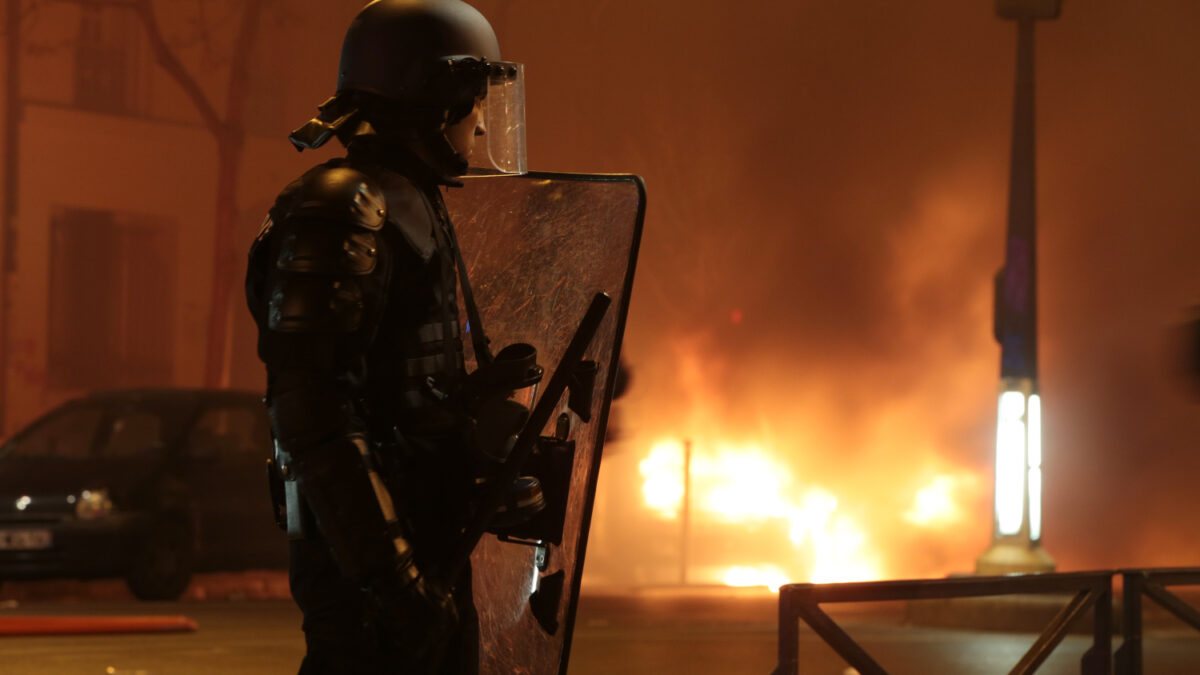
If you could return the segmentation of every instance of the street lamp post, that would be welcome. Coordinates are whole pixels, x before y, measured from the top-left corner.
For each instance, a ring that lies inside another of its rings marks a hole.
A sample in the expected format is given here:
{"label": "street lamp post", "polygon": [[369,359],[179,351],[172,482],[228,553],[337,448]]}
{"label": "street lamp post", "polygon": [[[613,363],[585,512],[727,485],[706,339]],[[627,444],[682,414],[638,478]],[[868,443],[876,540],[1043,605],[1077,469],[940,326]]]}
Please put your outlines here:
{"label": "street lamp post", "polygon": [[996,0],[997,15],[1017,23],[1017,65],[1014,107],[1009,202],[1005,264],[995,278],[995,336],[1001,347],[1001,365],[996,442],[993,535],[991,546],[977,560],[976,569],[979,574],[1033,573],[1054,570],[1054,561],[1042,547],[1042,482],[1041,403],[1038,381],[1037,340],[1034,28],[1036,21],[1058,18],[1062,0]]}

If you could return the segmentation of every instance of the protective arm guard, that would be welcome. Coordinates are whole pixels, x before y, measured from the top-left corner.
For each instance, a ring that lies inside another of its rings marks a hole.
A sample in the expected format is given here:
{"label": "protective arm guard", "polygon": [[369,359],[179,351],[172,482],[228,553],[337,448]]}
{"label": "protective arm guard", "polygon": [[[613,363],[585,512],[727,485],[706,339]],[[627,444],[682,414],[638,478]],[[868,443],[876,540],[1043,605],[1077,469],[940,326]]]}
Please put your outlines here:
{"label": "protective arm guard", "polygon": [[260,330],[259,352],[268,367],[270,382],[270,410],[277,443],[288,460],[280,468],[287,479],[294,480],[342,572],[359,583],[376,589],[407,589],[418,583],[419,575],[401,515],[376,472],[365,427],[357,415],[355,383],[361,381],[362,358],[370,344],[386,299],[390,260],[379,232],[387,215],[382,193],[368,176],[348,167],[322,166],[308,173],[281,197],[264,229],[253,251],[247,292]]}
{"label": "protective arm guard", "polygon": [[325,387],[302,386],[274,394],[271,411],[273,424],[277,430],[288,430],[290,437],[278,439],[292,459],[285,469],[298,481],[299,488],[343,574],[367,587],[407,587],[418,580],[419,574],[399,513],[377,471],[365,436],[352,430],[357,427],[348,398]]}

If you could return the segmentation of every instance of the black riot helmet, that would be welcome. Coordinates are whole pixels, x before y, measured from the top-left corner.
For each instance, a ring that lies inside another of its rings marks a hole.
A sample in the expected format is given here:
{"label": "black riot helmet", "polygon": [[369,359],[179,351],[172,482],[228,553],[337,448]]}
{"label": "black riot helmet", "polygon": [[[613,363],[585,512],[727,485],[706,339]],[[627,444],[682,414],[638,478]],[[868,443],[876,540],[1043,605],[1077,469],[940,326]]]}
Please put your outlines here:
{"label": "black riot helmet", "polygon": [[451,153],[447,160],[454,173],[466,173],[466,160],[455,153],[442,133],[445,126],[463,120],[472,110],[478,97],[483,99],[484,144],[471,155],[480,172],[521,173],[525,172],[523,65],[502,61],[495,33],[482,13],[461,0],[374,0],[358,13],[348,29],[341,52],[336,95],[321,106],[321,114],[290,136],[297,148],[318,147],[335,134],[344,142],[362,133],[366,122],[370,131],[388,136],[422,137],[435,153]]}

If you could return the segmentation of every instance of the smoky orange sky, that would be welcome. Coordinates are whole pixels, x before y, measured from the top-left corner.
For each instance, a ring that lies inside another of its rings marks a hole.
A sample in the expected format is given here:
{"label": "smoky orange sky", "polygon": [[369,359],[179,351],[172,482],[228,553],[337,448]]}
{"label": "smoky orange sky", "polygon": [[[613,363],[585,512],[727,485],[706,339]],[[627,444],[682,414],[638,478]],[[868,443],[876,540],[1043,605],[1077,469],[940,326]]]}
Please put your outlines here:
{"label": "smoky orange sky", "polygon": [[[529,167],[540,170],[639,173],[647,179],[648,208],[624,350],[635,380],[616,412],[620,438],[607,446],[587,574],[616,583],[669,579],[679,529],[642,506],[639,464],[659,439],[706,438],[767,446],[800,488],[821,487],[837,495],[841,511],[870,523],[868,547],[885,551],[889,576],[968,572],[988,542],[999,348],[991,337],[991,279],[1003,261],[1016,27],[995,17],[990,0],[845,1],[476,0],[497,30],[505,57],[527,64]],[[1061,19],[1037,27],[1038,184],[1040,312],[1046,491],[1045,544],[1062,569],[1199,563],[1200,390],[1183,377],[1181,327],[1200,302],[1200,58],[1195,47],[1200,5],[1192,0],[1065,0]],[[297,73],[288,98],[312,104],[289,112],[287,122],[299,126],[334,89],[338,44],[361,1],[288,0],[272,32],[310,25],[281,60]],[[958,520],[937,530],[912,529],[901,517],[922,485],[947,474],[957,480]],[[246,239],[287,176],[264,178],[259,156],[243,162]],[[727,547],[734,530],[696,525],[697,558]],[[159,2],[165,25],[185,26],[192,3]],[[736,546],[754,552],[779,531],[749,527]],[[297,173],[325,155],[294,155],[279,128],[277,152],[291,157]],[[310,41],[313,24],[330,26],[324,38]],[[637,561],[662,573],[631,571]]]}
{"label": "smoky orange sky", "polygon": [[[835,487],[844,505],[869,500],[880,484],[937,469],[965,469],[983,476],[956,544],[934,545],[933,561],[899,570],[922,574],[969,569],[988,541],[999,350],[991,337],[990,279],[1002,263],[1015,49],[1015,26],[995,18],[990,1],[842,2],[477,2],[496,25],[506,57],[527,63],[530,166],[540,169],[637,172],[648,181],[649,206],[625,349],[636,384],[618,408],[624,441],[611,445],[602,482],[638,480],[624,453],[643,454],[651,436],[694,433],[696,411],[735,438],[772,437],[800,478]],[[1200,125],[1200,65],[1194,40],[1200,5],[1186,0],[1140,3],[1066,0],[1061,19],[1038,27],[1038,141],[1042,382],[1045,412],[1046,545],[1062,569],[1135,564],[1196,564],[1200,558],[1196,472],[1200,467],[1200,402],[1181,375],[1178,327],[1200,300]],[[616,532],[597,532],[596,546],[619,545]]]}

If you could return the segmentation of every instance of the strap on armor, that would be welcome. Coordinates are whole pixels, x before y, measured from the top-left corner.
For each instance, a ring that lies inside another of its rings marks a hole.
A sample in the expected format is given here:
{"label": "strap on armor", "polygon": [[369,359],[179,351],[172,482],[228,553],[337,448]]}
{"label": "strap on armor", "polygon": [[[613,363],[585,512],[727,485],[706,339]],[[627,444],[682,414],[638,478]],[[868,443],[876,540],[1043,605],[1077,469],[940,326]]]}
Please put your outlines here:
{"label": "strap on armor", "polygon": [[443,212],[443,229],[448,245],[452,252],[457,270],[468,317],[473,349],[478,367],[483,367],[491,364],[494,360],[476,302],[475,302],[467,271],[453,226],[447,214]]}

